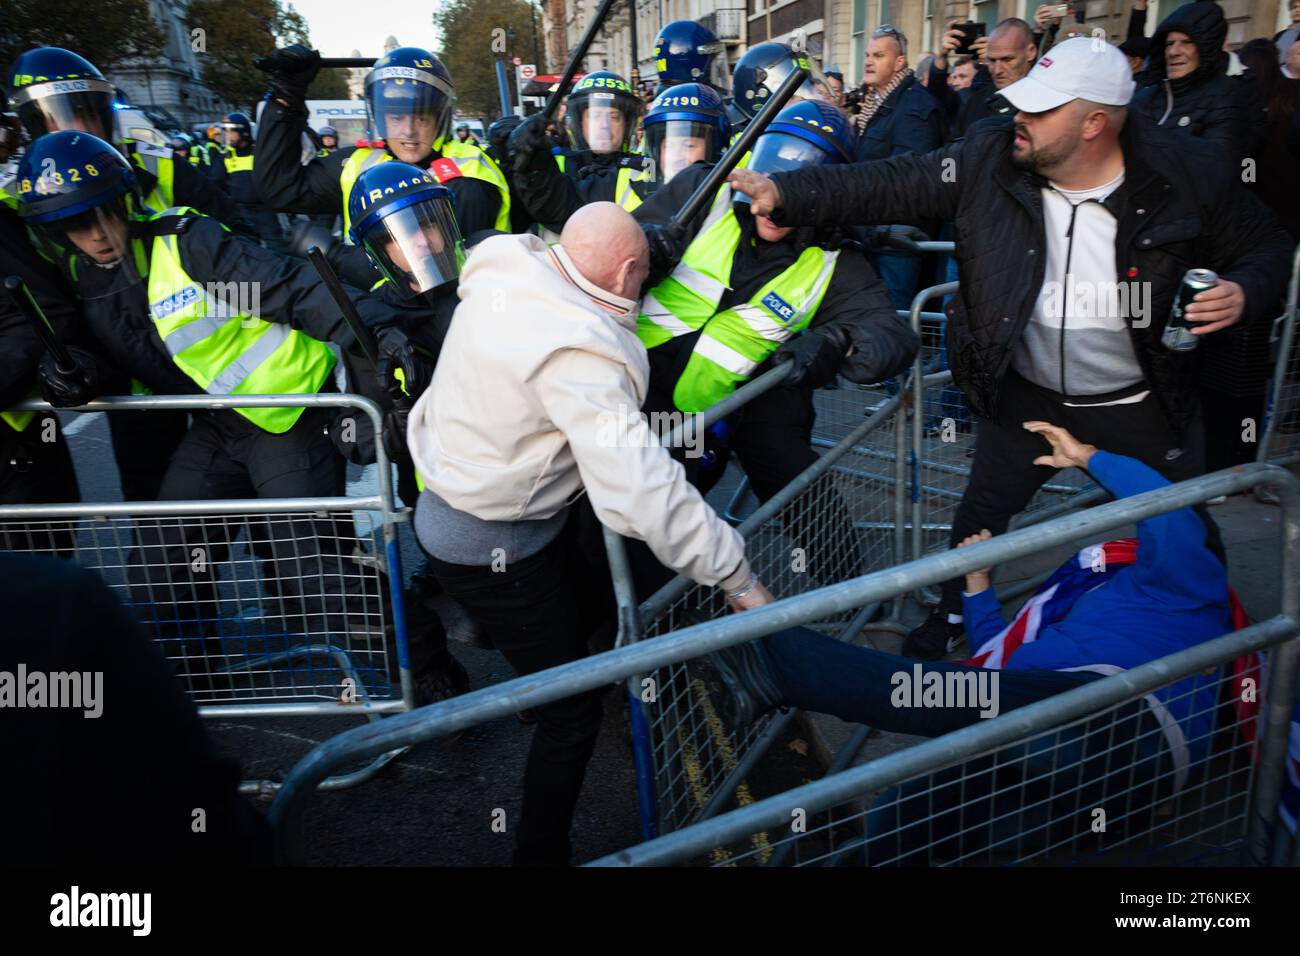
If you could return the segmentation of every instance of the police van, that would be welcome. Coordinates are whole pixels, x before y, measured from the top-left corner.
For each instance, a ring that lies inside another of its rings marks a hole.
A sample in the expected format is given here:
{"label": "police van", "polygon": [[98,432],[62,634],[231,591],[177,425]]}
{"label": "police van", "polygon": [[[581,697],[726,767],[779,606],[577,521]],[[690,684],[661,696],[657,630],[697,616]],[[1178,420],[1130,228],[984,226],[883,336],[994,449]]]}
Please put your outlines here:
{"label": "police van", "polygon": [[338,134],[338,144],[340,148],[356,145],[358,139],[363,138],[368,124],[365,100],[309,100],[305,103],[309,113],[308,124],[312,129],[317,131],[324,126],[333,126]]}

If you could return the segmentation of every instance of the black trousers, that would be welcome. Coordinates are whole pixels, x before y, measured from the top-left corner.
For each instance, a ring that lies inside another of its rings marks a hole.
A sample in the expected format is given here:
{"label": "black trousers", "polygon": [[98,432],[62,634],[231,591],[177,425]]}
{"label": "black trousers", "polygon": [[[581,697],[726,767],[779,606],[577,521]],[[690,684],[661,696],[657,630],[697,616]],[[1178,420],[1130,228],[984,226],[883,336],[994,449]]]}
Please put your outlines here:
{"label": "black trousers", "polygon": [[[1264,420],[1267,395],[1263,390],[1252,396],[1239,396],[1202,389],[1201,400],[1205,439],[1207,472],[1216,471],[1255,460],[1263,436]],[[1243,423],[1254,422],[1253,435]],[[1250,441],[1243,440],[1243,435],[1254,439]]]}
{"label": "black trousers", "polygon": [[[0,423],[0,504],[28,504],[75,503],[81,501],[72,459],[57,417],[53,413],[38,414],[21,433],[5,423]],[[53,531],[48,523],[7,523],[0,526],[0,550],[34,552],[70,557],[75,539],[71,528],[56,527]]]}
{"label": "black trousers", "polygon": [[[979,419],[970,478],[953,520],[950,547],[985,528],[996,534],[1005,532],[1012,518],[1023,510],[1040,487],[1057,473],[1056,469],[1032,464],[1035,457],[1051,453],[1048,441],[1022,428],[1024,421],[1041,420],[1066,428],[1080,441],[1114,453],[1134,457],[1175,483],[1205,472],[1204,433],[1199,418],[1188,425],[1180,443],[1152,392],[1139,403],[1088,408],[1070,407],[1010,370],[1002,381],[996,420]],[[960,614],[962,577],[943,583],[940,610]],[[1222,553],[1217,527],[1203,509],[1198,509],[1207,523],[1210,546]]]}
{"label": "black trousers", "polygon": [[[614,616],[612,589],[598,522],[585,502],[576,503],[559,537],[531,557],[507,562],[503,570],[452,564],[430,557],[429,564],[447,593],[479,624],[518,675],[525,675],[587,656],[588,638]],[[568,863],[570,854],[569,830],[587,765],[594,749],[602,718],[602,688],[534,708],[536,724],[526,764],[522,813],[515,831],[514,864],[526,866],[560,866]]]}
{"label": "black trousers", "polygon": [[[129,563],[132,602],[141,608],[152,608],[155,636],[163,639],[211,635],[221,626],[217,592],[219,566],[227,559],[231,540],[246,529],[251,550],[265,562],[262,584],[269,597],[280,599],[275,609],[292,624],[300,620],[315,633],[347,631],[350,611],[360,609],[367,585],[350,558],[351,516],[300,515],[248,520],[143,519],[137,522],[138,546]],[[196,412],[191,427],[172,459],[159,492],[159,500],[324,497],[344,494],[346,465],[323,430],[333,410],[307,408],[290,431],[280,434],[268,433],[232,410]]]}
{"label": "black trousers", "polygon": [[152,411],[120,411],[107,413],[111,444],[119,473],[124,501],[158,501],[162,482],[174,454],[187,433],[189,426],[189,413],[184,410],[156,410]]}

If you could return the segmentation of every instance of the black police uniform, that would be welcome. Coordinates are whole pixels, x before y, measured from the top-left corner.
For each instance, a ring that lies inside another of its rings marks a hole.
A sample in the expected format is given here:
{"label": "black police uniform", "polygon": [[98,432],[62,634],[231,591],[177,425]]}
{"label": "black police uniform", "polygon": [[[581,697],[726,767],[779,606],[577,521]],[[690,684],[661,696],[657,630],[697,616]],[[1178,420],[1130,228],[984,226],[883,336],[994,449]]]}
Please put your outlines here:
{"label": "black police uniform", "polygon": [[[189,413],[177,410],[108,412],[106,416],[124,499],[128,501],[148,501],[157,499],[163,476],[189,425]],[[129,141],[116,145],[131,163],[143,196],[150,196],[160,179],[153,170],[159,161],[172,164],[172,205],[191,207],[218,220],[236,233],[252,237],[258,236],[254,224],[225,192],[216,178],[205,175],[187,162],[175,160],[170,151],[144,143]],[[221,147],[210,142],[212,159],[220,165]],[[119,391],[131,392],[131,383],[127,382]]]}
{"label": "black police uniform", "polygon": [[[232,410],[200,410],[171,461],[158,496],[161,500],[334,496],[344,494],[345,464],[327,437],[332,410],[307,408],[290,431],[272,435]],[[134,227],[154,234],[175,226],[182,268],[196,283],[253,282],[260,284],[260,319],[292,325],[314,338],[350,348],[355,342],[332,299],[309,264],[286,258],[232,235],[206,217],[173,217]],[[203,390],[176,365],[151,321],[146,283],[127,280],[122,269],[104,270],[82,262],[72,280],[83,297],[86,322],[112,363],[160,394],[196,394]],[[328,520],[303,516],[276,528],[275,534],[249,526],[253,552],[282,568],[275,576],[280,596],[308,614],[325,615],[331,631],[348,627],[347,614],[355,608],[362,585]],[[207,623],[217,619],[215,570],[228,550],[227,527],[186,528],[142,521],[136,526],[144,561],[133,560],[130,574],[135,602],[157,606],[159,593],[169,594],[179,609],[196,610]],[[353,289],[350,294],[364,322],[378,326],[398,321],[402,312],[377,298]],[[209,552],[205,571],[194,571],[189,553],[198,532]],[[164,634],[170,625],[158,623]]]}
{"label": "black police uniform", "polygon": [[[72,503],[81,501],[74,468],[57,416],[48,413],[37,415],[19,432],[8,422],[0,422],[0,504]],[[34,250],[17,215],[6,206],[0,206],[0,276],[20,275],[60,339],[69,343],[79,319],[74,295],[57,271]],[[8,409],[35,394],[36,370],[45,348],[35,329],[4,295],[0,295],[0,409]],[[67,553],[72,544],[72,533],[51,532],[38,526],[6,525],[0,533],[0,549]]]}
{"label": "black police uniform", "polygon": [[[257,162],[253,170],[259,196],[268,208],[282,212],[314,214],[339,212],[345,201],[341,188],[342,168],[357,147],[341,148],[325,156],[317,156],[304,167],[301,163],[301,136],[308,116],[305,107],[289,109],[272,98],[265,102],[258,131]],[[501,205],[500,191],[485,181],[467,176],[455,176],[444,183],[455,195],[455,215],[463,237],[494,227]],[[357,285],[369,275],[374,282],[380,277],[357,247],[345,246],[331,253],[330,258],[342,278]],[[439,156],[432,154],[418,165],[427,169]]]}
{"label": "black police uniform", "polygon": [[[621,170],[631,168],[634,176],[648,167],[648,159],[642,155],[633,153],[597,154],[587,151],[565,151],[563,172],[557,162],[539,163],[521,173],[511,172],[511,182],[532,217],[547,229],[559,234],[570,216],[585,204],[600,201],[617,202],[617,181]],[[643,202],[659,187],[656,181],[634,181],[629,185]]]}
{"label": "black police uniform", "polygon": [[[227,147],[224,152],[213,156],[217,167],[213,172],[213,179],[238,209],[238,214],[251,225],[254,235],[261,241],[274,248],[282,239],[282,232],[277,215],[262,202],[255,180],[255,167],[232,169],[235,164],[232,160],[260,159],[260,152],[251,144],[239,148]],[[176,205],[188,205],[178,199]]]}

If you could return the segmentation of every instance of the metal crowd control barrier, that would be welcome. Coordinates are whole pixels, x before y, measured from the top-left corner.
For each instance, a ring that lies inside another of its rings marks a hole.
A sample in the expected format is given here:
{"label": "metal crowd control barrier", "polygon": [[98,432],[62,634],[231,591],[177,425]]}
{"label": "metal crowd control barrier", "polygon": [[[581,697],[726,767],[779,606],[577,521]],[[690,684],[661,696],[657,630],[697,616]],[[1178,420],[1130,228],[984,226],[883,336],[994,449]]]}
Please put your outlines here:
{"label": "metal crowd control barrier", "polygon": [[[297,407],[359,409],[374,424],[379,493],[364,497],[0,505],[0,546],[11,551],[60,555],[96,570],[133,613],[173,665],[203,717],[336,715],[375,719],[413,707],[397,524],[408,519],[394,504],[390,466],[382,445],[382,416],[377,404],[361,396],[348,394],[112,397],[75,409],[82,412]],[[372,765],[325,782],[329,790],[360,783],[397,755],[379,755]],[[19,409],[52,413],[46,402],[27,401]],[[274,783],[249,781],[244,791],[275,790]]]}
{"label": "metal crowd control barrier", "polygon": [[1300,341],[1296,334],[1296,328],[1300,294],[1300,245],[1293,254],[1293,265],[1287,291],[1286,310],[1280,319],[1276,341],[1277,352],[1267,403],[1266,423],[1256,459],[1261,462],[1271,461],[1278,464],[1293,464],[1300,461]]}
{"label": "metal crowd control barrier", "polygon": [[[778,599],[900,561],[903,543],[899,529],[901,458],[892,469],[881,469],[874,456],[891,445],[897,449],[904,435],[893,426],[905,397],[900,393],[858,410],[859,424],[739,525],[753,570]],[[651,673],[634,675],[628,686],[634,708],[633,738],[643,750],[637,759],[644,833],[664,832],[716,813],[733,797],[748,800],[745,777],[794,715],[760,723],[734,739],[723,728],[703,675],[681,662]],[[623,641],[654,637],[728,612],[720,592],[679,577],[641,604],[638,617],[645,632],[622,637]],[[903,630],[896,613],[869,625],[870,612],[832,616],[814,625],[847,641],[864,629]],[[648,692],[654,695],[653,707],[642,699]],[[728,409],[706,411],[706,417]]]}
{"label": "metal crowd control barrier", "polygon": [[1283,510],[1282,603],[1278,616],[1172,656],[1098,680],[1089,685],[686,828],[596,861],[603,864],[667,863],[692,858],[766,830],[789,827],[792,807],[813,813],[883,787],[937,771],[1134,699],[1189,674],[1252,651],[1276,648],[1270,656],[1257,748],[1258,753],[1248,825],[1251,859],[1264,863],[1276,833],[1286,747],[1300,661],[1300,642],[1292,639],[1300,630],[1300,479],[1275,466],[1250,464],[1116,501],[1083,513],[1065,515],[1030,529],[1015,530],[974,546],[940,553],[804,593],[745,613],[696,624],[652,640],[640,641],[347,731],[319,745],[289,773],[270,811],[286,854],[296,842],[305,801],[318,783],[340,766],[460,731],[469,727],[647,673],[786,629],[849,614],[972,570],[1013,560],[1083,537],[1097,538],[1136,521],[1263,484],[1277,485]]}

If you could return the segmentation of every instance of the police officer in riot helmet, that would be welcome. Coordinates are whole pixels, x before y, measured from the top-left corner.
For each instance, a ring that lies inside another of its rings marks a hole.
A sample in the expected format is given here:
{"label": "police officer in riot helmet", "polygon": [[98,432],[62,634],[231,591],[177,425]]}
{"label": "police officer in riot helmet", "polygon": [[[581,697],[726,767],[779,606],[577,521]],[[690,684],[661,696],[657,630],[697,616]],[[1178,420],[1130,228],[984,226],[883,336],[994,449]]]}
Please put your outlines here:
{"label": "police officer in riot helmet", "polygon": [[704,83],[720,93],[725,93],[725,60],[717,56],[725,48],[713,32],[697,21],[689,20],[677,20],[665,24],[656,35],[653,52],[658,82],[656,97],[669,87],[685,83]]}
{"label": "police officer in riot helmet", "polygon": [[[56,47],[38,47],[20,54],[7,76],[11,107],[33,141],[57,131],[83,131],[111,142],[132,166],[136,184],[133,201],[156,211],[179,205],[189,206],[213,217],[240,234],[254,236],[254,226],[219,186],[192,163],[178,161],[171,147],[133,140],[116,130],[113,87],[93,64],[74,52]],[[114,452],[126,500],[155,499],[165,470],[187,427],[187,415],[184,411],[158,410],[146,412],[109,412],[107,418]]]}
{"label": "police officer in riot helmet", "polygon": [[[73,250],[60,264],[82,300],[85,321],[107,363],[78,352],[74,369],[63,368],[49,355],[40,364],[41,392],[56,406],[85,404],[109,389],[105,368],[110,365],[159,394],[315,394],[349,387],[340,377],[339,356],[358,347],[332,298],[308,264],[287,259],[235,236],[215,221],[186,206],[156,212],[138,207],[134,169],[108,143],[83,132],[61,131],[37,138],[20,163],[16,182],[23,218],[51,249]],[[345,466],[326,434],[338,414],[330,409],[287,406],[217,410],[195,414],[164,475],[158,498],[333,497],[344,493]],[[367,640],[382,641],[364,592],[332,521],[303,514],[272,535],[265,527],[249,534],[252,552],[273,566],[281,613],[332,633],[365,634]],[[185,654],[221,655],[213,635],[221,622],[216,563],[202,571],[191,567],[191,545],[226,549],[237,523],[217,529],[182,523],[137,523],[140,552],[150,557],[127,568],[133,599],[142,606],[167,605],[158,625],[165,636],[206,641]],[[349,291],[362,322],[376,329],[385,355],[405,356],[405,335],[394,326],[402,311],[367,292]],[[403,365],[404,378],[418,388],[431,373],[413,361]],[[239,290],[258,289],[255,306]]]}
{"label": "police officer in riot helmet", "polygon": [[[363,171],[349,195],[351,238],[385,279],[380,292],[388,300],[402,302],[408,317],[400,323],[408,338],[408,348],[430,366],[436,362],[458,301],[457,282],[466,254],[455,215],[453,194],[427,171],[406,163],[388,162]],[[469,690],[467,671],[448,650],[446,633],[435,606],[442,589],[424,566],[413,575],[406,601],[414,682],[422,699],[437,701]],[[383,437],[388,456],[398,464],[398,491],[403,501],[412,505],[418,496],[417,480],[406,443],[407,417],[421,390],[395,378],[403,356],[394,353],[380,361],[378,376],[388,398]]]}
{"label": "police officer in riot helmet", "polygon": [[[477,144],[459,141],[452,133],[452,116],[456,95],[451,76],[440,60],[429,51],[411,47],[396,48],[378,60],[365,78],[365,96],[373,138],[384,144],[344,148],[300,165],[301,136],[307,120],[305,92],[321,67],[319,53],[295,44],[256,61],[271,85],[259,126],[257,184],[264,201],[279,211],[311,214],[341,212],[346,236],[351,228],[347,202],[358,176],[376,164],[391,161],[407,162],[429,172],[456,197],[456,214],[462,233],[468,236],[485,229],[510,230],[510,186],[500,168]],[[328,255],[341,277],[354,284],[370,285],[379,277],[364,255],[352,245],[330,250]],[[312,243],[310,239],[294,243],[290,251],[299,253]]]}
{"label": "police officer in riot helmet", "polygon": [[796,67],[804,67],[811,75],[798,89],[791,101],[812,100],[830,102],[829,89],[820,71],[813,62],[784,43],[769,41],[750,47],[737,63],[733,72],[732,87],[732,99],[729,112],[734,134],[739,134]]}
{"label": "police officer in riot helmet", "polygon": [[253,224],[262,243],[278,250],[282,239],[282,232],[276,213],[263,203],[256,187],[255,170],[257,159],[252,121],[245,113],[235,111],[222,118],[217,141],[221,148],[220,157],[213,171],[214,178],[237,205],[245,218]]}
{"label": "police officer in riot helmet", "polygon": [[712,165],[718,161],[730,141],[730,126],[722,97],[711,87],[701,82],[688,82],[669,87],[657,95],[643,121],[643,152],[653,162],[657,183],[666,183],[688,166],[701,161]]}
{"label": "police officer in riot helmet", "polygon": [[604,69],[584,76],[569,95],[563,122],[569,145],[565,149],[554,150],[543,113],[531,115],[511,134],[508,144],[512,159],[513,185],[548,240],[556,238],[570,215],[583,204],[596,201],[614,201],[630,212],[655,188],[653,165],[631,148],[642,103],[625,79]]}

